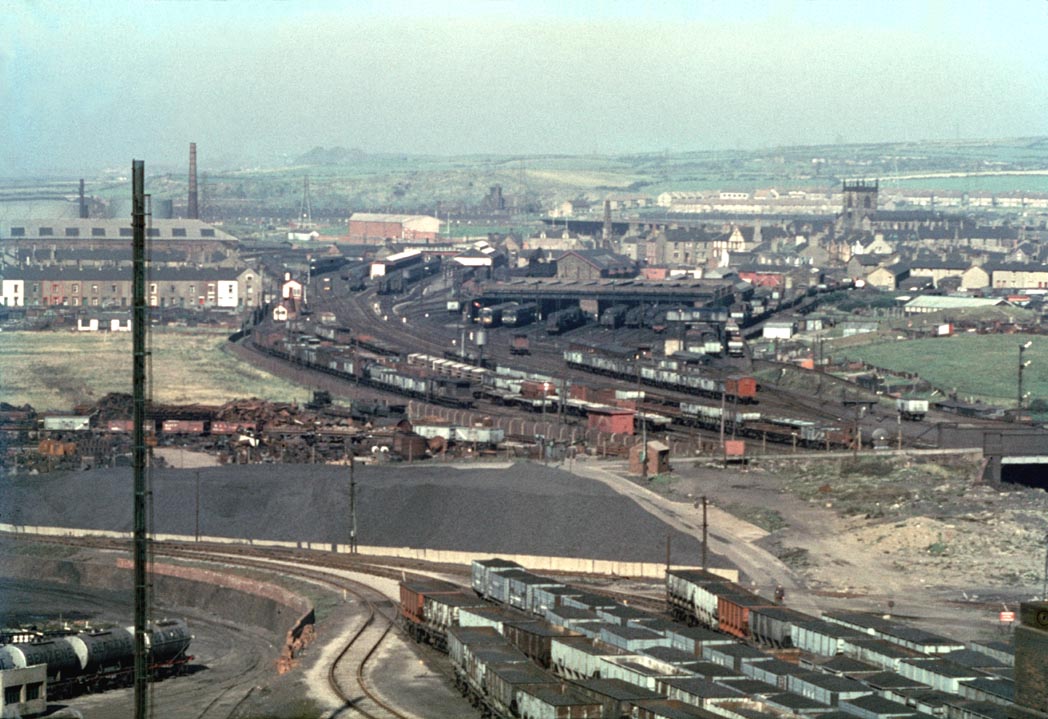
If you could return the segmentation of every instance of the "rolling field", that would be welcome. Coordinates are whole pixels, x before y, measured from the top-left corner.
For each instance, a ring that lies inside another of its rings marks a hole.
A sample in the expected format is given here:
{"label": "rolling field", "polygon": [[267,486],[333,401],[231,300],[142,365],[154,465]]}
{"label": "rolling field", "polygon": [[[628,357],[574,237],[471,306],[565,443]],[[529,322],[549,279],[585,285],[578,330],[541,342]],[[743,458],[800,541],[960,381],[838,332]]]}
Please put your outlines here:
{"label": "rolling field", "polygon": [[[29,404],[39,411],[69,411],[75,404],[93,402],[110,392],[131,393],[132,338],[129,333],[81,333],[62,331],[58,332],[0,332],[0,400],[15,405]],[[307,401],[311,395],[309,389],[272,376],[222,351],[228,332],[194,329],[154,328],[152,335],[152,397],[156,402],[220,404],[231,399],[254,397],[276,401]]]}
{"label": "rolling field", "polygon": [[853,360],[861,360],[883,368],[916,373],[936,386],[948,391],[956,389],[960,398],[973,398],[1007,407],[1014,407],[1017,398],[1018,346],[1028,341],[1032,342],[1023,359],[1030,362],[1023,375],[1024,393],[1030,393],[1028,402],[1039,398],[1048,399],[1048,337],[1037,335],[990,335],[960,334],[951,337],[896,341],[833,350],[833,359],[844,357]]}

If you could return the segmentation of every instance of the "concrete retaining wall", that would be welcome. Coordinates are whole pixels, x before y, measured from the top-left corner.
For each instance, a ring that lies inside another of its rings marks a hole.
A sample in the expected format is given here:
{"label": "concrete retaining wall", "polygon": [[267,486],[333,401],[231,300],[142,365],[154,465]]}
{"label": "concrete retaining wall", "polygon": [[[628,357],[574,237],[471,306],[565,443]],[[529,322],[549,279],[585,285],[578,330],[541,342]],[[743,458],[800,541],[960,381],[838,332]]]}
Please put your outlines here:
{"label": "concrete retaining wall", "polygon": [[[600,574],[626,577],[662,579],[665,575],[665,565],[660,563],[628,562],[582,558],[526,555],[510,555],[499,553],[499,557],[516,562],[534,571],[553,571],[586,574]],[[358,545],[358,552],[363,555],[409,559],[448,564],[469,565],[474,559],[490,559],[494,553],[427,549],[423,548],[369,546]],[[209,536],[202,536],[199,541],[208,543],[308,550],[348,553],[349,545],[271,540],[256,540]],[[97,530],[15,525],[0,523],[0,532],[61,537],[99,537],[130,540],[132,533]],[[155,541],[194,542],[196,537],[184,535],[159,534],[154,536]],[[737,582],[739,573],[733,569],[711,568],[710,571]],[[677,569],[698,568],[675,565]]]}

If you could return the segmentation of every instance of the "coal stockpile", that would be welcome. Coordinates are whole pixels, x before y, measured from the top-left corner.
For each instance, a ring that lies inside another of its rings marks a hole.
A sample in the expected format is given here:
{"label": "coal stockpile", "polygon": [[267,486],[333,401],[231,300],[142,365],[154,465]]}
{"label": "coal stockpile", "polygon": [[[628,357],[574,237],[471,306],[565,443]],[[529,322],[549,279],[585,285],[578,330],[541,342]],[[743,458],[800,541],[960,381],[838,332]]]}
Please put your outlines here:
{"label": "coal stockpile", "polygon": [[[667,536],[672,535],[672,562],[693,564],[702,555],[698,540],[676,531],[602,484],[552,468],[520,462],[509,467],[461,469],[441,465],[356,467],[358,544],[368,545],[664,562]],[[349,469],[324,465],[231,465],[198,470],[161,469],[151,472],[153,532],[194,536],[196,532],[197,485],[199,481],[200,535],[277,540],[348,543],[349,525]],[[10,477],[0,485],[1,521],[14,524],[130,531],[132,527],[132,475],[130,469],[119,468],[76,473]]]}

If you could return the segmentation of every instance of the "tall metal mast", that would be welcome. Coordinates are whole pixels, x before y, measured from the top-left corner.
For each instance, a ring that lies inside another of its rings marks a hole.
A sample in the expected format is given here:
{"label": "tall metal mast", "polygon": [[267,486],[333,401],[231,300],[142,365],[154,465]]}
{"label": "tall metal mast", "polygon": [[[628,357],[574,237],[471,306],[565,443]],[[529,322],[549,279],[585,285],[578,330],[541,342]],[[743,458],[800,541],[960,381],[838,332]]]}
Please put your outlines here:
{"label": "tall metal mast", "polygon": [[146,655],[147,591],[146,477],[145,410],[146,359],[145,250],[145,228],[146,216],[144,182],[144,161],[133,160],[132,228],[133,232],[133,323],[133,423],[134,527],[133,565],[134,581],[134,719],[147,719],[148,685]]}

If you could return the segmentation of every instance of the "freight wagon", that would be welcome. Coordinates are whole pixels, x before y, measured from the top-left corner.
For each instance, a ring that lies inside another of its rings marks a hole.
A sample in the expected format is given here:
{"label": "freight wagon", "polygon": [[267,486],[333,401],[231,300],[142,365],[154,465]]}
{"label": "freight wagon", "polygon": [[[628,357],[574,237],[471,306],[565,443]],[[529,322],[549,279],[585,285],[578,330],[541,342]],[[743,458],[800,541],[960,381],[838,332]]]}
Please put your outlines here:
{"label": "freight wagon", "polygon": [[752,376],[733,375],[723,380],[704,375],[696,369],[664,360],[656,364],[639,363],[630,358],[610,355],[602,352],[577,349],[568,349],[563,354],[566,363],[569,367],[629,381],[639,381],[647,385],[720,399],[724,397],[727,401],[743,403],[757,403],[758,384]]}
{"label": "freight wagon", "polygon": [[911,399],[901,398],[896,400],[896,409],[903,419],[911,421],[922,421],[929,409],[929,402],[925,399]]}

